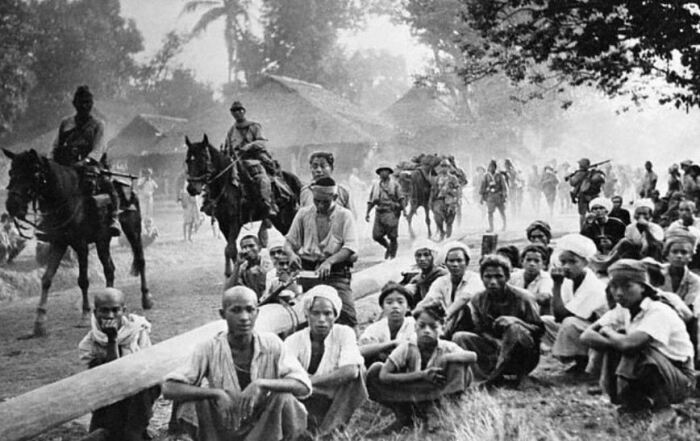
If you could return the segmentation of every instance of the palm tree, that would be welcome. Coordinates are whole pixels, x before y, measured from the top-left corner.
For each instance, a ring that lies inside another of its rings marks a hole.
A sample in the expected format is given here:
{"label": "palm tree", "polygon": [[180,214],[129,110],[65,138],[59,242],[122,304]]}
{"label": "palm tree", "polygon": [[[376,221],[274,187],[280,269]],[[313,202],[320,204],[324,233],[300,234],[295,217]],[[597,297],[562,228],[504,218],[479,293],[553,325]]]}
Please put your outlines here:
{"label": "palm tree", "polygon": [[250,4],[250,0],[190,0],[184,7],[182,13],[191,13],[200,8],[208,8],[199,19],[193,28],[191,35],[195,36],[206,30],[211,23],[223,17],[225,21],[224,36],[227,50],[228,62],[228,82],[231,83],[237,51],[238,45],[246,33],[249,23],[248,8]]}

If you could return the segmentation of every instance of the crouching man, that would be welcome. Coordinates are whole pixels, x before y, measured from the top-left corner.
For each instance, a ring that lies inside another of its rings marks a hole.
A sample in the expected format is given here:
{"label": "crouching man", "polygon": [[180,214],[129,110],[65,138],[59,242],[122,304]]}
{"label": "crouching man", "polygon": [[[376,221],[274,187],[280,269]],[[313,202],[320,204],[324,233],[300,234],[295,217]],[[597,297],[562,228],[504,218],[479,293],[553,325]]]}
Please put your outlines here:
{"label": "crouching man", "polygon": [[657,291],[649,285],[647,272],[643,262],[623,258],[609,268],[611,291],[621,308],[612,309],[584,331],[581,338],[584,343],[604,353],[603,364],[600,380],[601,386],[614,404],[621,404],[621,410],[661,410],[686,399],[695,388],[693,361],[694,350],[684,323],[672,308],[658,300]]}
{"label": "crouching man", "polygon": [[361,369],[364,362],[357,343],[355,333],[352,328],[334,323],[342,310],[342,301],[334,288],[326,285],[316,285],[305,294],[304,304],[309,326],[289,336],[284,343],[286,351],[290,356],[295,358],[309,374],[313,388],[313,395],[301,400],[309,415],[309,431],[319,435],[326,435],[336,429],[340,429],[348,423],[354,412],[368,397]]}
{"label": "crouching man", "polygon": [[372,365],[367,374],[367,383],[370,399],[390,408],[395,413],[395,421],[375,435],[386,434],[398,431],[413,424],[417,418],[431,425],[431,416],[440,399],[458,395],[469,387],[472,377],[470,368],[478,359],[474,352],[466,351],[451,341],[440,339],[445,321],[445,311],[439,303],[433,303],[420,308],[414,314],[416,322],[416,336],[409,341],[401,343],[392,352],[385,363],[378,362]]}
{"label": "crouching man", "polygon": [[538,313],[538,308],[533,295],[525,290],[508,285],[511,269],[510,262],[504,257],[497,255],[487,255],[481,260],[480,271],[485,290],[478,293],[471,299],[471,310],[474,327],[474,332],[457,332],[452,339],[463,348],[476,353],[479,361],[474,367],[476,381],[484,381],[486,385],[497,385],[503,381],[505,375],[514,376],[517,384],[538,365],[540,353],[539,348],[540,339],[544,332],[544,325]]}
{"label": "crouching man", "polygon": [[[198,345],[187,363],[168,375],[163,386],[164,397],[180,402],[176,417],[179,425],[186,427],[194,438],[203,441],[227,441],[233,439],[251,441],[270,441],[293,440],[305,434],[307,415],[305,408],[297,399],[311,396],[311,384],[307,374],[295,358],[286,355],[282,341],[275,334],[255,332],[254,327],[258,312],[256,293],[247,287],[237,286],[224,292],[220,313],[227,323],[229,329]],[[206,377],[209,387],[202,387],[201,383]]]}
{"label": "crouching man", "polygon": [[[151,345],[149,334],[152,325],[143,317],[132,314],[126,314],[125,297],[121,291],[114,288],[103,288],[96,292],[94,298],[95,308],[92,320],[92,329],[79,344],[80,359],[91,368],[98,366],[139,351]],[[93,413],[89,430],[91,432],[102,429],[108,433],[102,439],[109,441],[140,441],[148,438],[146,432],[152,413],[151,409],[154,402],[160,394],[160,389],[157,385],[109,406],[97,410]]]}

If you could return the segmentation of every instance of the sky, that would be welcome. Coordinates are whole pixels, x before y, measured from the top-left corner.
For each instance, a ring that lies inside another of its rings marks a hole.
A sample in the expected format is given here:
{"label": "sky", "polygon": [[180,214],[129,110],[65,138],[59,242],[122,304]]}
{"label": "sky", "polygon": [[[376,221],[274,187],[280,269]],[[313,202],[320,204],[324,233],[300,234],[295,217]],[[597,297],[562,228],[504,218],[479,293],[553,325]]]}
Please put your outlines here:
{"label": "sky", "polygon": [[[171,29],[185,32],[191,30],[197,19],[205,9],[189,14],[180,14],[186,0],[121,0],[122,16],[132,18],[143,35],[145,49],[136,59],[145,60],[156,52],[161,45],[164,37]],[[339,38],[340,42],[350,53],[359,49],[384,49],[405,57],[410,74],[420,73],[428,61],[430,54],[428,48],[418,43],[411,35],[408,26],[392,24],[387,17],[376,17],[369,20],[365,29],[358,32],[342,32]],[[179,57],[178,61],[187,68],[194,70],[198,79],[212,84],[218,87],[226,82],[226,54],[223,36],[223,19],[213,23],[208,30],[192,41]]]}

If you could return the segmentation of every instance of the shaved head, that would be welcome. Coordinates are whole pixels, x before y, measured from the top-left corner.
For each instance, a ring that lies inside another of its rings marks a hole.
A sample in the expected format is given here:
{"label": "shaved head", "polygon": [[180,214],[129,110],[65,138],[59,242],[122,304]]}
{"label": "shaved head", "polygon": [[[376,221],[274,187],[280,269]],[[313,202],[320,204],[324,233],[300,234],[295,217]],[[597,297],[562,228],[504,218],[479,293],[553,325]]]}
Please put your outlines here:
{"label": "shaved head", "polygon": [[97,308],[101,305],[112,303],[119,304],[123,306],[125,303],[125,296],[123,292],[115,288],[102,288],[95,291],[94,295],[94,299],[95,307]]}
{"label": "shaved head", "polygon": [[247,287],[243,286],[237,286],[230,288],[223,293],[222,300],[222,309],[226,310],[228,305],[229,305],[235,300],[239,299],[252,300],[253,304],[257,307],[258,299],[256,293],[251,289]]}

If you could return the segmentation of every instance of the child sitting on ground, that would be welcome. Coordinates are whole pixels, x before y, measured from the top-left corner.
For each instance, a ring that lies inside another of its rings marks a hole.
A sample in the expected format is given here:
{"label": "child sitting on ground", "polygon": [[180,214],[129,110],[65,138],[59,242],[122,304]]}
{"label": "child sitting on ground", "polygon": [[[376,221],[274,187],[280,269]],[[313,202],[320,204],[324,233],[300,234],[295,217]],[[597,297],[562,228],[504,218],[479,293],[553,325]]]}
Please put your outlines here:
{"label": "child sitting on ground", "polygon": [[477,359],[476,354],[463,349],[453,342],[440,339],[445,321],[445,312],[440,304],[434,303],[417,310],[414,314],[416,322],[416,336],[409,341],[402,343],[392,351],[385,363],[378,362],[372,365],[367,374],[367,389],[371,399],[390,408],[394,412],[396,420],[378,433],[385,434],[395,432],[414,423],[416,417],[427,423],[431,413],[439,403],[440,398],[457,395],[467,389],[472,379],[470,367]]}
{"label": "child sitting on ground", "polygon": [[392,351],[401,343],[408,340],[415,335],[415,319],[411,317],[406,317],[409,307],[410,292],[403,286],[390,281],[383,288],[379,297],[379,303],[383,310],[383,318],[368,326],[359,339],[358,343],[367,367],[378,361],[384,362]]}
{"label": "child sitting on ground", "polygon": [[[80,360],[86,363],[89,368],[93,368],[139,351],[151,345],[149,334],[151,327],[149,322],[143,317],[132,314],[126,314],[125,297],[121,291],[114,288],[103,288],[95,293],[94,300],[95,306],[91,330],[79,344]],[[146,431],[152,414],[151,409],[154,402],[160,394],[159,386],[155,386],[108,406],[104,407],[93,412],[89,430],[91,432],[101,429],[107,432],[103,439],[110,441],[138,441],[149,439]]]}

